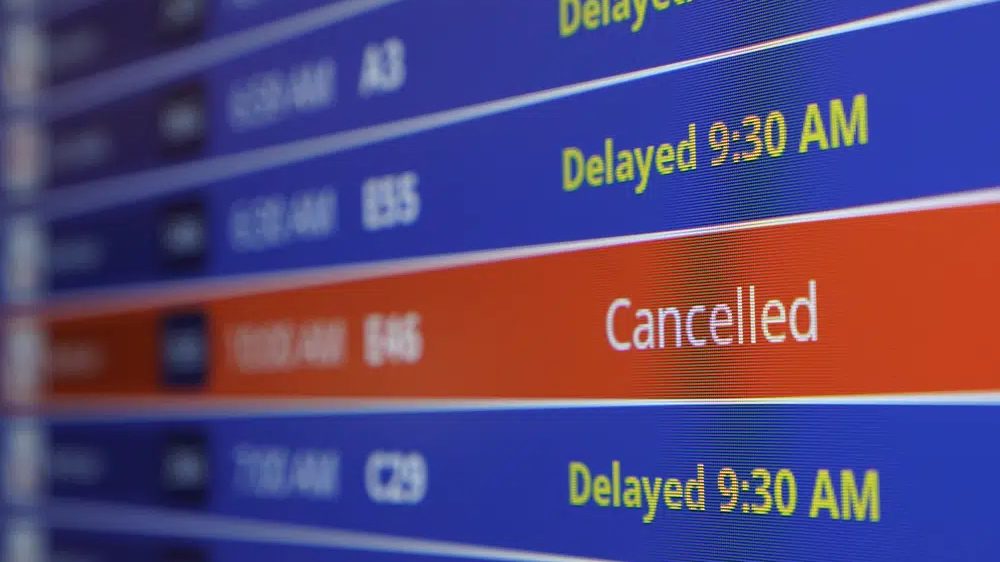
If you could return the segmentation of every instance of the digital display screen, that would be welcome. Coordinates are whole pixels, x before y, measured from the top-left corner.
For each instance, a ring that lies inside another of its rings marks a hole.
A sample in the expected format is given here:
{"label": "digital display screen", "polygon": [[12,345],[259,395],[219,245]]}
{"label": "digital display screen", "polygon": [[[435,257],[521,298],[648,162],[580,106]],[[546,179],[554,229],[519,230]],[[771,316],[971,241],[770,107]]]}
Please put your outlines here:
{"label": "digital display screen", "polygon": [[3,333],[0,559],[9,562],[278,562],[448,560],[567,561],[1000,560],[1000,344],[1000,102],[1000,4],[993,0],[742,1],[702,0],[4,0],[0,22]]}

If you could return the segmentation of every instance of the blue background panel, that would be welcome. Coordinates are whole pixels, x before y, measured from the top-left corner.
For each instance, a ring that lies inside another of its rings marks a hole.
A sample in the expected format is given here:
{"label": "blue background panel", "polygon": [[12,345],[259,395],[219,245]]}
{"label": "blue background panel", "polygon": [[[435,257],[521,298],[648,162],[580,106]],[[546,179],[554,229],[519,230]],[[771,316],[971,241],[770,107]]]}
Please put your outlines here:
{"label": "blue background panel", "polygon": [[[201,435],[210,453],[211,487],[202,506],[186,508],[236,516],[542,551],[637,560],[682,559],[907,560],[917,558],[941,560],[990,559],[998,547],[992,510],[1000,499],[991,473],[1000,453],[982,440],[1000,429],[996,406],[828,405],[672,406],[328,416],[313,415],[172,422],[108,422],[56,426],[55,443],[86,444],[106,452],[108,470],[101,482],[92,486],[55,487],[56,495],[163,505],[157,479],[156,460],[156,445],[173,434]],[[693,478],[699,462],[706,467],[706,511],[659,509],[652,523],[643,523],[643,510],[569,504],[569,462],[585,462],[593,472],[610,473],[612,460],[620,460],[623,474]],[[335,499],[292,495],[273,500],[245,493],[233,457],[235,446],[336,450],[341,454],[341,490]],[[792,516],[719,511],[723,498],[716,487],[716,474],[728,465],[747,481],[755,467],[792,470],[797,480],[798,505]],[[879,476],[880,521],[846,521],[808,515],[819,468],[855,470],[860,488],[864,471],[875,468]],[[375,503],[367,492],[365,470],[374,451],[418,452],[425,460],[428,478],[425,497],[415,505]]]}

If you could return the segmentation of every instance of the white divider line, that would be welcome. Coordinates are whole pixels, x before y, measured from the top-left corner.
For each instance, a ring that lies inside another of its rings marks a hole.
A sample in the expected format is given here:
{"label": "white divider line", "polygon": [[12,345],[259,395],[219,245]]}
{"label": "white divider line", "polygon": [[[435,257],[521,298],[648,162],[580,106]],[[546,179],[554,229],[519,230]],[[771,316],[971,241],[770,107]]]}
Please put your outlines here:
{"label": "white divider line", "polygon": [[41,104],[49,118],[57,118],[82,111],[122,96],[151,87],[218,64],[247,53],[267,47],[309,32],[353,18],[400,1],[396,0],[343,0],[312,9],[275,21],[160,55],[144,59],[59,86],[48,92]]}
{"label": "white divider line", "polygon": [[64,293],[50,297],[43,310],[27,312],[41,313],[51,318],[74,317],[106,313],[110,311],[218,299],[258,293],[296,289],[453,268],[639,243],[781,226],[1000,203],[1000,186],[962,192],[839,209],[717,225],[577,241],[550,243],[518,247],[379,261],[237,275],[204,279],[193,279],[84,290]]}
{"label": "white divider line", "polygon": [[507,399],[432,398],[391,399],[387,398],[356,399],[334,398],[186,398],[183,402],[161,397],[140,398],[76,397],[54,407],[42,418],[49,422],[62,423],[100,423],[149,422],[179,420],[216,420],[221,419],[404,414],[425,414],[496,411],[551,410],[613,408],[648,408],[704,406],[720,407],[793,405],[910,406],[1000,406],[1000,390],[991,391],[866,394],[862,395],[700,399],[545,399],[515,398]]}
{"label": "white divider line", "polygon": [[52,501],[46,514],[49,522],[56,528],[88,531],[139,534],[152,536],[234,541],[338,549],[486,560],[528,562],[600,562],[601,559],[506,548],[424,539],[357,531],[264,521],[237,517],[162,509],[136,507],[111,503],[68,500]]}
{"label": "white divider line", "polygon": [[418,116],[358,129],[349,130],[262,148],[65,186],[47,200],[45,214],[52,218],[70,216],[147,197],[169,193],[200,184],[268,169],[317,157],[341,152],[561,99],[702,65],[769,50],[993,3],[998,0],[939,0],[925,4],[681,61],[573,84]]}

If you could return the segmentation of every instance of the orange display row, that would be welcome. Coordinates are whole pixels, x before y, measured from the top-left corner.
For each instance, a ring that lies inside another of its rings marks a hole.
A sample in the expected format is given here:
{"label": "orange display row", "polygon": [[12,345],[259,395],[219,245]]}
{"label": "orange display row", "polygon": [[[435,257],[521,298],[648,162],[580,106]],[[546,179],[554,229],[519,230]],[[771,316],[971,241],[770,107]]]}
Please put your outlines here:
{"label": "orange display row", "polygon": [[1000,348],[995,340],[1000,309],[1000,254],[994,247],[1000,221],[1000,205],[990,205],[736,229],[481,264],[111,313],[61,317],[50,322],[52,394],[71,399],[84,395],[265,397],[731,398],[986,390],[1000,389]]}

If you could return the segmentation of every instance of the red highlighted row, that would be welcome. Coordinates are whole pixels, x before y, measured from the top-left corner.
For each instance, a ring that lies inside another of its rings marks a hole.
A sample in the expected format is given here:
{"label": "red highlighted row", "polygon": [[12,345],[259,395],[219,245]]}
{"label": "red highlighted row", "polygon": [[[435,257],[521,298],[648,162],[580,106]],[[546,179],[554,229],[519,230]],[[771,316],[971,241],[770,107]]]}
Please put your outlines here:
{"label": "red highlighted row", "polygon": [[774,226],[602,248],[368,280],[242,296],[143,311],[55,320],[51,323],[52,391],[56,396],[93,394],[294,397],[722,398],[982,390],[1000,389],[1000,348],[994,340],[1000,309],[1000,255],[983,243],[997,238],[1000,205],[983,206]]}

